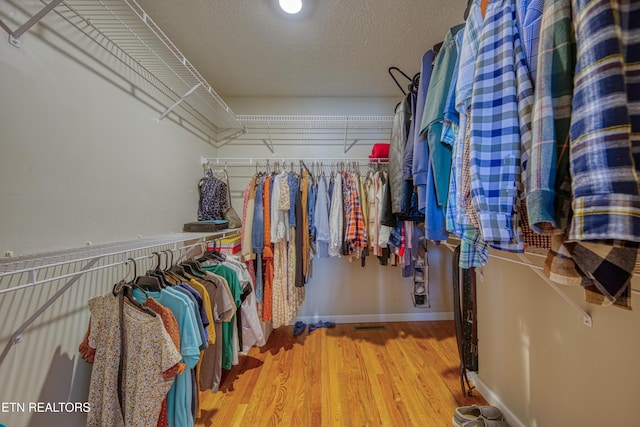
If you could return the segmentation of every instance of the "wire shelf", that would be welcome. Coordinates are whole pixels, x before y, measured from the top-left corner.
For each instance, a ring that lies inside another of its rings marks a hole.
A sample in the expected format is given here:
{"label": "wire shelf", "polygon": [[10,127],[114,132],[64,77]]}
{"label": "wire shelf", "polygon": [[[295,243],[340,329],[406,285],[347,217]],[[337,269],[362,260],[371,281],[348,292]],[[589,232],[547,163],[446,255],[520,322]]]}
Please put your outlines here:
{"label": "wire shelf", "polygon": [[165,112],[160,116],[160,120],[178,106],[189,114],[200,124],[207,128],[210,137],[217,141],[225,137],[227,130],[243,128],[231,109],[197,70],[147,14],[135,0],[67,0],[54,9],[57,14],[83,32],[108,51],[147,82],[151,84],[168,99]]}
{"label": "wire shelf", "polygon": [[315,130],[332,131],[330,130],[342,131],[346,130],[353,131],[364,131],[368,130],[386,132],[390,131],[393,123],[393,116],[334,116],[312,115],[238,115],[237,119],[242,122],[244,126],[248,131],[255,130],[270,130],[274,132],[288,130]]}
{"label": "wire shelf", "polygon": [[21,284],[14,283],[10,286],[0,290],[0,294],[62,279],[78,274],[78,270],[73,270],[62,275],[52,275],[48,274],[44,277],[38,277],[40,271],[49,271],[56,268],[83,263],[89,263],[97,259],[109,259],[108,264],[99,263],[88,271],[92,271],[124,264],[131,254],[143,254],[148,258],[152,249],[163,247],[176,251],[185,248],[185,242],[196,242],[197,246],[207,238],[222,238],[239,233],[235,228],[216,232],[200,233],[180,233],[144,238],[128,241],[56,251],[46,252],[18,257],[0,259],[0,280],[6,277],[21,276]]}

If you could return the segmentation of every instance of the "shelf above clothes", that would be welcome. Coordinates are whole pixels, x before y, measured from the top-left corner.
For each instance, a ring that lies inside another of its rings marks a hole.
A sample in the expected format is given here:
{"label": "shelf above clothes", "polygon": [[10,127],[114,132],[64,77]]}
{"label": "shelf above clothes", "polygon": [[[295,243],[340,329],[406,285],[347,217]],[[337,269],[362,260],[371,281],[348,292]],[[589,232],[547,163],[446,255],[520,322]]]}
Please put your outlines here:
{"label": "shelf above clothes", "polygon": [[131,91],[134,96],[146,100],[150,97],[157,103],[158,121],[169,119],[199,135],[218,148],[234,141],[241,144],[255,142],[264,143],[273,154],[274,144],[304,143],[309,144],[343,144],[345,154],[359,141],[385,141],[389,139],[394,116],[350,115],[236,115],[221,97],[135,0],[51,0],[28,20],[10,34],[9,42],[16,47],[21,47],[21,37],[52,11],[69,24],[90,38],[113,57],[115,61],[108,61],[99,54],[78,46],[99,61],[105,63],[110,71],[116,71],[132,85]]}
{"label": "shelf above clothes", "polygon": [[331,141],[335,141],[336,145],[342,143],[345,155],[356,143],[363,141],[372,142],[389,140],[394,116],[384,116],[356,115],[350,116],[316,115],[238,115],[237,118],[243,125],[245,132],[236,138],[240,141],[262,141],[273,154],[274,141],[280,144],[303,143],[308,146],[314,143],[325,145]]}
{"label": "shelf above clothes", "polygon": [[[19,284],[0,287],[0,295],[11,292],[75,276],[79,273],[85,273],[122,265],[134,254],[160,247],[168,247],[173,253],[185,249],[184,243],[195,241],[196,246],[208,239],[218,239],[238,235],[240,230],[230,229],[216,232],[200,233],[178,233],[145,238],[121,242],[27,255],[18,257],[8,257],[0,259],[0,279],[18,277]],[[39,277],[39,272],[93,261],[108,258],[112,260],[108,264],[100,263],[96,266],[79,269],[63,269],[68,270],[61,274],[53,273],[42,274],[45,277]],[[135,260],[153,258],[152,254],[146,254],[142,257]],[[114,257],[121,259],[113,261]]]}

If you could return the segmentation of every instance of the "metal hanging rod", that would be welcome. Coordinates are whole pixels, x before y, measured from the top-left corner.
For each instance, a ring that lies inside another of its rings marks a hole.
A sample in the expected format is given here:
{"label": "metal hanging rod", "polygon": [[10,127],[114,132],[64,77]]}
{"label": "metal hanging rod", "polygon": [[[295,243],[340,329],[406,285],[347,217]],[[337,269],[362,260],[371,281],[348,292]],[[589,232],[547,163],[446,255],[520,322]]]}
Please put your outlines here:
{"label": "metal hanging rod", "polygon": [[320,163],[333,164],[342,162],[346,164],[355,162],[361,165],[375,165],[379,164],[383,165],[388,163],[387,159],[371,159],[367,157],[354,157],[332,158],[289,158],[283,157],[279,158],[275,157],[269,158],[237,158],[201,157],[201,166],[250,166],[263,165],[267,163],[274,164],[275,162],[286,163],[292,162],[297,163],[301,161],[307,163]]}

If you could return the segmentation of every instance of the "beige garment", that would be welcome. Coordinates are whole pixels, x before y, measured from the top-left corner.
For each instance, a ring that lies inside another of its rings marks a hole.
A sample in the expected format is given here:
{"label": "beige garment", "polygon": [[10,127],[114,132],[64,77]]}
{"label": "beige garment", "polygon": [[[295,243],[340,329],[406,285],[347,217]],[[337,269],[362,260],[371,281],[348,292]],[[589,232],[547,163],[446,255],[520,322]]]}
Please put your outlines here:
{"label": "beige garment", "polygon": [[297,304],[297,299],[295,281],[296,277],[296,248],[295,244],[296,238],[296,232],[295,227],[291,227],[290,234],[291,232],[291,241],[288,248],[287,279],[287,294],[286,317],[285,324],[290,324],[297,313],[299,308]]}
{"label": "beige garment", "polygon": [[256,178],[255,176],[251,178],[246,190],[248,193],[248,199],[243,216],[242,238],[241,251],[243,261],[247,261],[255,259],[256,255],[253,251],[252,232],[252,227],[254,215],[256,190]]}
{"label": "beige garment", "polygon": [[287,278],[288,274],[287,263],[287,242],[283,238],[274,244],[274,275],[272,293],[272,324],[274,329],[287,324]]}
{"label": "beige garment", "polygon": [[96,349],[90,385],[88,401],[92,409],[87,415],[87,426],[156,426],[162,403],[174,380],[165,380],[161,374],[180,362],[181,356],[163,324],[160,316],[153,317],[125,303],[123,317],[126,341],[123,377],[124,390],[125,424],[123,421],[119,405],[117,390],[121,343],[118,301],[112,294],[91,298],[88,303],[91,314],[90,334],[90,346]]}

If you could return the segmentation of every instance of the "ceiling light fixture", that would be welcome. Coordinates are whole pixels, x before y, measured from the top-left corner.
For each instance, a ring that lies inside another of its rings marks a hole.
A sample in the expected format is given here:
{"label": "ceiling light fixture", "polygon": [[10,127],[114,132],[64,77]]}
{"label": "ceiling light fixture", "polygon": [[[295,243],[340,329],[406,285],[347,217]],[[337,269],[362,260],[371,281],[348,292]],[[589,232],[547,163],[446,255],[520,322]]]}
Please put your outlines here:
{"label": "ceiling light fixture", "polygon": [[300,12],[302,8],[302,0],[279,0],[279,4],[282,9],[286,12],[290,14],[296,14]]}

